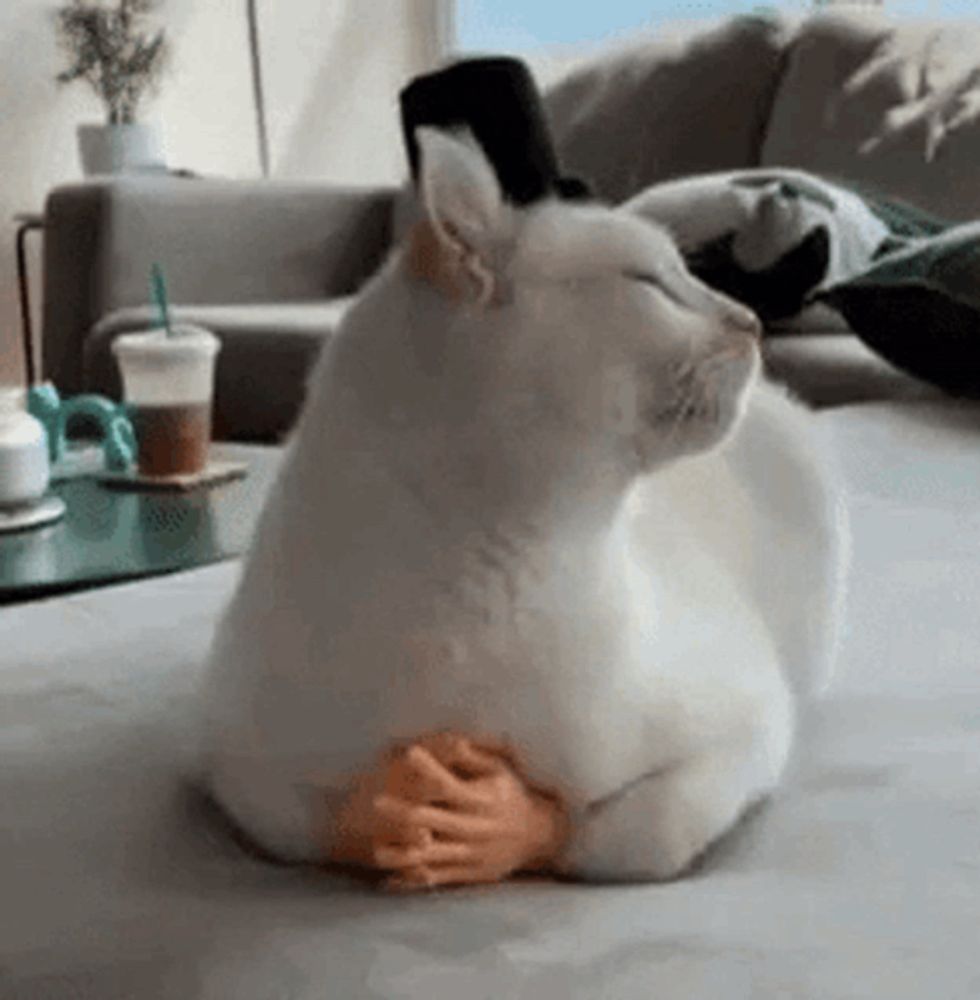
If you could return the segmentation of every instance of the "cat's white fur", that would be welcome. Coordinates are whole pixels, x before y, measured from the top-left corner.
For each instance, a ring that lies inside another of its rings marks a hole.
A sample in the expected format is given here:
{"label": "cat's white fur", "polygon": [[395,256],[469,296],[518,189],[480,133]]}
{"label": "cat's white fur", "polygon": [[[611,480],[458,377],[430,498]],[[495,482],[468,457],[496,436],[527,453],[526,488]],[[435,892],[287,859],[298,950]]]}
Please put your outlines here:
{"label": "cat's white fur", "polygon": [[553,201],[518,210],[503,200],[492,170],[472,143],[421,129],[423,211],[473,291],[462,302],[417,279],[398,250],[364,291],[315,369],[307,404],[268,502],[240,584],[216,637],[206,698],[209,780],[217,798],[244,830],[273,855],[299,860],[320,859],[346,783],[391,744],[445,728],[509,740],[517,750],[531,780],[565,795],[574,824],[565,870],[589,878],[667,878],[680,872],[780,778],[790,752],[796,701],[825,685],[839,617],[846,538],[833,480],[808,413],[759,377],[752,316],[691,278],[667,233],[622,211]]}

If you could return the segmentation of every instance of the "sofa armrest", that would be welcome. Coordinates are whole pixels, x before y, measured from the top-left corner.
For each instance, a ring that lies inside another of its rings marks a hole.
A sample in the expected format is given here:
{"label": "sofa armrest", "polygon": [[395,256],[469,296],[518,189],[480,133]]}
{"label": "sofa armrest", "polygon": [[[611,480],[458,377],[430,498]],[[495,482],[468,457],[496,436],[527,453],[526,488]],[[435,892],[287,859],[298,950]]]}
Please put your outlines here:
{"label": "sofa armrest", "polygon": [[44,374],[66,392],[82,391],[84,341],[95,324],[110,311],[147,303],[150,266],[158,261],[165,270],[171,299],[176,304],[217,304],[309,301],[353,293],[381,263],[390,245],[395,188],[353,188],[317,183],[141,177],[103,179],[56,188],[48,197],[45,214],[43,352]]}

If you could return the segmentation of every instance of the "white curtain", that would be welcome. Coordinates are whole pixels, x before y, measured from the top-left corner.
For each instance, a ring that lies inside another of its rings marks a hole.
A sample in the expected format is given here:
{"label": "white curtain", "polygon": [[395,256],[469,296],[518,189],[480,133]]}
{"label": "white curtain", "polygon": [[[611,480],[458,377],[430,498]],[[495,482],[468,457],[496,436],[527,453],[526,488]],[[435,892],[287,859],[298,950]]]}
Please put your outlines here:
{"label": "white curtain", "polygon": [[341,183],[370,184],[398,181],[407,170],[399,128],[397,92],[413,75],[435,67],[448,49],[452,0],[289,0],[258,0],[258,22],[271,177],[325,179]]}

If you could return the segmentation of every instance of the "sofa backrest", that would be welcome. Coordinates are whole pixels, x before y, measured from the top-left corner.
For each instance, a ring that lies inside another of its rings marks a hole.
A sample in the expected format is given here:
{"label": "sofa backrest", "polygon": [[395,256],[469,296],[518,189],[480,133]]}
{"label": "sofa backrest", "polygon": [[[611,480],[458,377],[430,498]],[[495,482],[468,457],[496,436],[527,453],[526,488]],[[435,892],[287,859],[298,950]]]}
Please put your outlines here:
{"label": "sofa backrest", "polygon": [[[784,52],[793,32],[794,21],[769,13],[712,22],[679,22],[658,29],[631,42],[578,61],[551,84],[545,83],[544,100],[564,172],[590,180],[598,195],[613,202],[624,200],[648,185],[688,174],[757,166],[781,72]],[[543,61],[543,78],[552,67]]]}
{"label": "sofa backrest", "polygon": [[623,44],[604,45],[596,51],[544,52],[529,59],[540,83],[564,171],[590,179],[599,195],[615,203],[651,184],[687,174],[756,166],[794,167],[866,186],[954,220],[980,218],[980,20],[930,20],[898,18],[874,7],[822,11],[810,16],[770,13],[703,22],[672,22]]}
{"label": "sofa backrest", "polygon": [[971,22],[892,19],[881,13],[855,11],[819,14],[804,22],[790,48],[761,155],[763,166],[791,166],[862,184],[956,221],[980,216],[980,17]]}

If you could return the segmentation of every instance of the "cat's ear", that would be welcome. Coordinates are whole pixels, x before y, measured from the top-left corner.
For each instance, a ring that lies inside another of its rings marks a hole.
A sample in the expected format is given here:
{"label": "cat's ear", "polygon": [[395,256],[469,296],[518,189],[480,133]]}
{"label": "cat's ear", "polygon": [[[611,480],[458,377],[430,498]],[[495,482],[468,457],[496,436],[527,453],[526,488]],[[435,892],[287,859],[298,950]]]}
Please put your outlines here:
{"label": "cat's ear", "polygon": [[431,128],[421,127],[417,132],[421,160],[420,185],[425,212],[440,238],[463,252],[478,253],[493,240],[502,221],[503,203],[501,188],[493,168],[475,140],[464,138],[465,132],[458,137]]}
{"label": "cat's ear", "polygon": [[494,251],[505,223],[505,208],[501,188],[493,169],[476,143],[452,136],[432,128],[420,127],[416,133],[420,151],[419,183],[424,217],[408,251],[417,276],[455,298],[471,299],[485,305],[493,301],[498,290],[499,277],[495,272]]}

